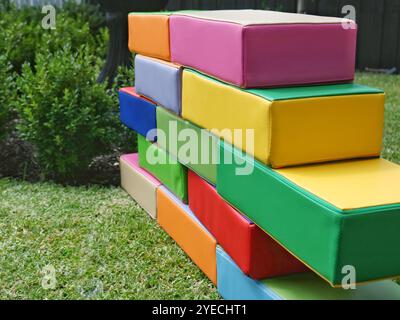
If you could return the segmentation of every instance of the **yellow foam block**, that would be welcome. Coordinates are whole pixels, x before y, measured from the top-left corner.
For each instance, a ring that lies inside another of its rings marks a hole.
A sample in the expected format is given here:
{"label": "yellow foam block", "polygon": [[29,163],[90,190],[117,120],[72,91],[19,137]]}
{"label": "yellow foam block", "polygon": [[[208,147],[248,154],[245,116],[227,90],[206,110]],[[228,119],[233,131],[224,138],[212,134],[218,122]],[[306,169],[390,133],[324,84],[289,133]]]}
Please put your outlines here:
{"label": "yellow foam block", "polygon": [[216,286],[217,281],[216,260],[216,241],[212,236],[199,221],[190,210],[188,206],[184,204],[165,188],[161,187],[157,189],[157,220],[160,225],[176,242],[188,255],[193,261]]}
{"label": "yellow foam block", "polygon": [[398,204],[400,199],[400,166],[381,158],[376,159],[347,161],[287,168],[275,170],[279,173],[297,185],[342,210],[348,210],[389,205]]}
{"label": "yellow foam block", "polygon": [[[381,151],[384,115],[384,94],[373,89],[355,85],[339,85],[286,89],[242,90],[191,71],[185,70],[183,74],[182,117],[206,129],[217,129],[216,134],[230,143],[254,156],[260,161],[275,168],[304,164],[346,159],[380,156]],[[254,129],[254,148],[250,147],[244,131],[241,138],[234,138],[233,129]]]}

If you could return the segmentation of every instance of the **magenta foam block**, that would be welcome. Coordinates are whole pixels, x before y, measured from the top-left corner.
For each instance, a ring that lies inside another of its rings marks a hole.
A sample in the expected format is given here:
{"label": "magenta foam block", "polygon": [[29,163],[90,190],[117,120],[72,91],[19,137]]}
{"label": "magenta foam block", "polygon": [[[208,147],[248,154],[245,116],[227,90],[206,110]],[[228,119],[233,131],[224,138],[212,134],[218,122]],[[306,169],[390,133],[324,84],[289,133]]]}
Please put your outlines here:
{"label": "magenta foam block", "polygon": [[357,31],[356,24],[351,28],[344,28],[343,24],[344,20],[339,18],[325,17],[256,10],[229,10],[225,11],[212,11],[181,13],[176,13],[170,16],[170,33],[171,55],[173,62],[192,68],[229,83],[245,88],[288,86],[297,85],[351,82],[354,78]]}

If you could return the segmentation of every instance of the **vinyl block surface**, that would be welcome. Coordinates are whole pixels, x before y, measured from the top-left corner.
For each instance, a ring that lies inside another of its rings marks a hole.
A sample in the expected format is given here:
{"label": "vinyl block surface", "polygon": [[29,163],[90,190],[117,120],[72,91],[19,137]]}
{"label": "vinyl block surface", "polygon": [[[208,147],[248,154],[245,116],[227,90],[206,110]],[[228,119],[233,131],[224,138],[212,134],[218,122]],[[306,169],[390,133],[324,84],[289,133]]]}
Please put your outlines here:
{"label": "vinyl block surface", "polygon": [[211,134],[206,130],[200,128],[190,122],[183,119],[162,108],[158,108],[157,113],[157,127],[160,137],[158,144],[173,155],[178,158],[179,162],[188,167],[212,183],[216,185],[216,177],[218,158],[218,142],[219,138]]}
{"label": "vinyl block surface", "polygon": [[188,177],[189,205],[192,211],[207,229],[215,237],[217,241],[230,255],[242,271],[251,278],[258,279],[273,277],[295,273],[309,271],[304,265],[291,255],[262,230],[232,207],[217,193],[216,189],[193,172],[189,170]]}
{"label": "vinyl block surface", "polygon": [[[313,165],[279,170],[274,170],[254,160],[228,145],[221,143],[222,162],[217,169],[217,189],[219,194],[247,216],[294,255],[333,285],[339,285],[343,277],[342,267],[350,265],[357,269],[357,283],[400,276],[400,250],[397,245],[400,241],[400,234],[397,230],[400,226],[400,166],[379,158]],[[238,175],[236,168],[243,166],[243,162],[253,166],[253,171],[247,175]],[[224,157],[233,153],[240,162],[226,163]]]}
{"label": "vinyl block surface", "polygon": [[138,135],[139,166],[152,174],[157,178],[171,191],[181,200],[186,203],[187,201],[187,169],[177,161],[177,159],[161,148],[145,139],[142,135]]}
{"label": "vinyl block surface", "polygon": [[326,283],[313,273],[304,273],[258,281],[252,279],[243,274],[239,268],[229,256],[222,248],[217,247],[217,253],[218,291],[223,298],[229,300],[400,300],[400,286],[391,280],[382,281],[356,287],[356,290],[345,290],[341,288],[332,288]]}
{"label": "vinyl block surface", "polygon": [[158,213],[157,220],[161,227],[167,232],[214,284],[217,283],[216,256],[216,241],[193,214],[187,205],[185,205],[163,186],[157,189],[157,201]]}
{"label": "vinyl block surface", "polygon": [[138,160],[138,154],[128,154],[121,156],[120,160],[121,180],[121,186],[152,218],[156,219],[157,207],[157,202],[156,198],[157,194],[157,189],[161,184],[161,182],[144,170],[139,167]]}
{"label": "vinyl block surface", "polygon": [[216,11],[191,11],[147,14],[133,13],[129,15],[130,45],[131,50],[146,55],[172,61],[190,67],[237,86],[246,87],[265,87],[350,81],[354,78],[357,27],[354,23],[351,28],[344,28],[342,24],[351,22],[340,18],[325,17],[258,10],[220,10]]}
{"label": "vinyl block surface", "polygon": [[157,13],[153,14],[149,13],[133,13],[128,15],[128,21],[129,39],[128,46],[131,52],[139,53],[139,54],[165,60],[170,61],[170,45],[169,22],[169,13]]}
{"label": "vinyl block surface", "polygon": [[[127,127],[144,136],[147,136],[148,134],[156,129],[156,106],[153,102],[138,95],[133,87],[126,88],[119,89],[120,114],[120,118],[122,123],[124,123]],[[152,141],[156,138],[155,134],[151,135],[150,133],[149,137]]]}
{"label": "vinyl block surface", "polygon": [[139,55],[136,55],[135,60],[135,85],[137,93],[150,98],[158,104],[179,115],[181,114],[181,100],[182,68],[176,65],[160,60]]}
{"label": "vinyl block surface", "polygon": [[[304,164],[356,158],[379,156],[381,151],[384,119],[384,94],[379,90],[354,84],[272,89],[264,89],[242,90],[189,70],[183,71],[182,117],[203,128],[217,130],[215,134],[250,154],[263,163],[276,168]],[[235,138],[235,130],[240,130],[239,138]]]}

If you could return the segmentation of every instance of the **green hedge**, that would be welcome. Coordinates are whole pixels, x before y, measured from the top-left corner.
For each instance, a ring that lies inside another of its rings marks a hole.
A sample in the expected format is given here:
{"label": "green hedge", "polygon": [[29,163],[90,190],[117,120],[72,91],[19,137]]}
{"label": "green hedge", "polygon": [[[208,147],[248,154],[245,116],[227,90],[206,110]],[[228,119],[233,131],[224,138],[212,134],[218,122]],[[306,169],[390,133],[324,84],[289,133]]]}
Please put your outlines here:
{"label": "green hedge", "polygon": [[33,64],[35,59],[35,55],[40,52],[55,52],[60,49],[66,44],[68,44],[77,51],[82,44],[90,45],[94,52],[104,57],[106,50],[106,41],[107,34],[105,28],[101,28],[104,24],[104,18],[98,11],[96,7],[88,5],[78,5],[73,2],[67,2],[62,9],[58,8],[56,16],[56,30],[47,30],[43,29],[41,23],[44,16],[41,12],[41,7],[24,7],[21,9],[2,5],[8,8],[1,11],[0,28],[2,35],[0,38],[0,51],[8,56],[10,62],[16,71],[20,71],[23,63],[28,63]]}
{"label": "green hedge", "polygon": [[4,55],[0,55],[0,140],[5,137],[8,131],[13,114],[13,106],[15,102],[15,76],[11,69],[12,68],[11,64],[7,61],[7,57]]}
{"label": "green hedge", "polygon": [[[0,29],[3,33],[0,42],[0,139],[4,138],[9,130],[14,130],[22,139],[31,144],[40,167],[40,177],[68,183],[82,180],[89,171],[89,165],[95,157],[122,152],[132,152],[134,148],[134,134],[122,126],[119,120],[118,94],[115,87],[111,90],[102,84],[98,84],[96,80],[105,61],[108,33],[104,25],[104,18],[93,6],[68,3],[61,9],[57,9],[56,30],[45,30],[40,26],[43,15],[40,8],[26,8],[19,10],[4,4],[4,0],[0,0]],[[123,67],[117,79],[118,84],[131,86],[133,82],[133,71]],[[17,123],[16,127],[6,126],[6,123]]]}

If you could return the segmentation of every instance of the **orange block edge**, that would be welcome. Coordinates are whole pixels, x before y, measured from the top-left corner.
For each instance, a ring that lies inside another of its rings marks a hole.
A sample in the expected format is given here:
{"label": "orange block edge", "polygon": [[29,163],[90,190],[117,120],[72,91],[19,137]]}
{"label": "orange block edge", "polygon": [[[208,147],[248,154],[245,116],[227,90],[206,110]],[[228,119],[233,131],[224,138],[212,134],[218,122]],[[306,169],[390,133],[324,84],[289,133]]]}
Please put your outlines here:
{"label": "orange block edge", "polygon": [[193,261],[216,286],[217,283],[216,256],[216,240],[206,231],[202,225],[186,212],[179,200],[175,199],[162,188],[157,188],[157,220],[159,224],[176,242],[188,255]]}

